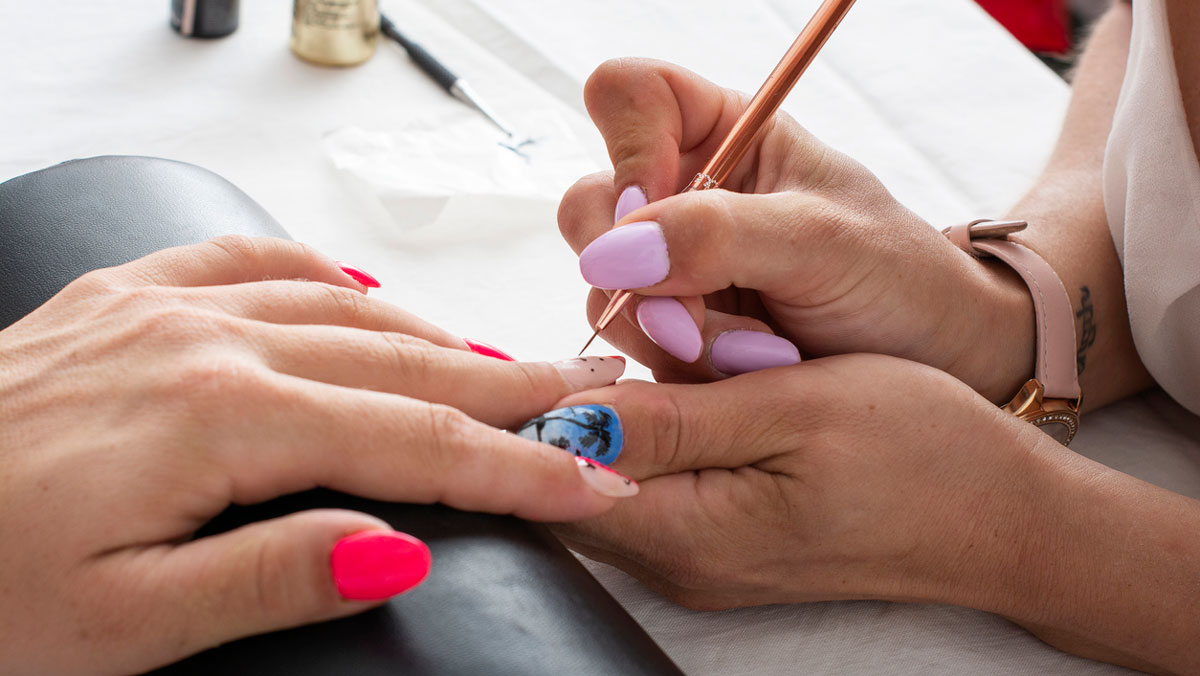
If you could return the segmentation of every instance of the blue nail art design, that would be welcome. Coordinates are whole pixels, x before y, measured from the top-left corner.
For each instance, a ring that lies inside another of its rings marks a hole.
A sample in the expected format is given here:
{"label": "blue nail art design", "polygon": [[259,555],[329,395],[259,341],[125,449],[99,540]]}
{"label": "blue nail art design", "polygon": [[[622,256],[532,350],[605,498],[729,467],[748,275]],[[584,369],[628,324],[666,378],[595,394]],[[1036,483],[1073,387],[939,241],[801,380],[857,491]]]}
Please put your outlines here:
{"label": "blue nail art design", "polygon": [[575,455],[592,459],[609,465],[618,458],[623,446],[623,434],[618,416],[611,407],[600,405],[583,405],[554,410],[528,421],[516,431],[519,436],[559,447]]}

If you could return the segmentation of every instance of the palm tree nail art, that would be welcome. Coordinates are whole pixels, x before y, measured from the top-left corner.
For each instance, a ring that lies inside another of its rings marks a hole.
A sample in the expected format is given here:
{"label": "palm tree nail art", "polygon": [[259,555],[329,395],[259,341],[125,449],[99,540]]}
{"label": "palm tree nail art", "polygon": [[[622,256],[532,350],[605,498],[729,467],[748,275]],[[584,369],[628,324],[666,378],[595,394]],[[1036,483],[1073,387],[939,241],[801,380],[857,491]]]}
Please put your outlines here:
{"label": "palm tree nail art", "polygon": [[516,431],[519,436],[559,447],[575,455],[595,460],[607,465],[615,461],[622,450],[623,436],[619,418],[611,407],[600,405],[581,405],[554,410],[528,421]]}

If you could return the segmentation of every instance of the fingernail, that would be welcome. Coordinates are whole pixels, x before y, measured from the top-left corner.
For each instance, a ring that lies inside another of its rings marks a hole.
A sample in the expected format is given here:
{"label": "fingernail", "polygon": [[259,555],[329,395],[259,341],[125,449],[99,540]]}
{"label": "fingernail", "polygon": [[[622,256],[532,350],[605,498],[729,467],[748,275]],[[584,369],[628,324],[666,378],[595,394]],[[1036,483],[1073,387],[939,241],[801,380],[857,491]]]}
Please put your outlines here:
{"label": "fingernail", "polygon": [[775,335],[763,332],[747,330],[737,330],[721,334],[713,342],[710,353],[713,366],[722,373],[734,375],[772,368],[797,364],[801,359],[798,349],[790,341]]}
{"label": "fingernail", "polygon": [[337,264],[341,270],[356,281],[365,286],[371,288],[379,288],[381,285],[378,280],[358,267],[342,261],[336,261]]}
{"label": "fingernail", "polygon": [[431,554],[425,543],[405,533],[381,530],[360,532],[340,539],[334,546],[330,558],[330,565],[338,593],[346,600],[377,600],[386,599],[416,587],[428,575],[431,565]]}
{"label": "fingernail", "polygon": [[623,436],[621,425],[615,410],[610,407],[601,405],[582,405],[554,410],[530,420],[520,427],[516,433],[524,438],[554,445],[575,455],[610,464],[616,460],[622,450]]}
{"label": "fingernail", "polygon": [[576,456],[577,465],[584,480],[596,492],[609,497],[619,498],[636,496],[640,489],[637,482],[613,470],[605,465],[584,457]]}
{"label": "fingernail", "polygon": [[610,356],[608,357],[579,357],[553,363],[553,365],[570,385],[577,391],[596,388],[612,384],[625,372],[625,358],[620,356]]}
{"label": "fingernail", "polygon": [[612,229],[592,242],[580,255],[580,269],[585,280],[593,286],[605,289],[638,289],[656,284],[667,277],[669,270],[669,261],[665,237],[658,223],[648,221],[635,223]]}
{"label": "fingernail", "polygon": [[488,344],[468,339],[463,339],[471,351],[475,353],[505,361],[516,361],[515,359],[497,348]]}
{"label": "fingernail", "polygon": [[646,194],[639,186],[632,185],[625,188],[618,199],[615,209],[614,216],[614,223],[618,222],[630,213],[648,204],[648,200]]}
{"label": "fingernail", "polygon": [[695,362],[699,357],[703,348],[703,340],[696,323],[683,304],[673,297],[652,297],[641,300],[637,309],[637,317],[639,324],[648,337],[666,352],[680,360],[689,363]]}

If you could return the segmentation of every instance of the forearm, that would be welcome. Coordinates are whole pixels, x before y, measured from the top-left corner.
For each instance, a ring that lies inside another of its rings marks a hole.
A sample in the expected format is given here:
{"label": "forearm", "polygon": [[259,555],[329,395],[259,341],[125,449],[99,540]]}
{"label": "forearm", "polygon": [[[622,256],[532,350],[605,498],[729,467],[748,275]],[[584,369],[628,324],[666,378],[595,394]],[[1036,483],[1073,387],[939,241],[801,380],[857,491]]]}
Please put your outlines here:
{"label": "forearm", "polygon": [[1045,171],[1033,189],[1012,209],[1011,216],[1029,221],[1032,227],[1018,238],[1046,258],[1062,280],[1076,311],[1076,334],[1085,408],[1096,408],[1148,387],[1152,382],[1138,358],[1130,332],[1121,266],[1109,233],[1102,192],[1102,163],[1128,55],[1131,19],[1129,6],[1119,2],[1097,26],[1073,82],[1074,91],[1060,138]]}
{"label": "forearm", "polygon": [[997,558],[1010,556],[1004,576],[1010,595],[996,599],[993,610],[1014,620],[1050,644],[1069,652],[1154,673],[1200,674],[1200,647],[1195,640],[1200,616],[1200,502],[1154,486],[1044,443],[1035,453],[1034,491],[1039,497],[1010,512],[1023,515],[1021,542]]}

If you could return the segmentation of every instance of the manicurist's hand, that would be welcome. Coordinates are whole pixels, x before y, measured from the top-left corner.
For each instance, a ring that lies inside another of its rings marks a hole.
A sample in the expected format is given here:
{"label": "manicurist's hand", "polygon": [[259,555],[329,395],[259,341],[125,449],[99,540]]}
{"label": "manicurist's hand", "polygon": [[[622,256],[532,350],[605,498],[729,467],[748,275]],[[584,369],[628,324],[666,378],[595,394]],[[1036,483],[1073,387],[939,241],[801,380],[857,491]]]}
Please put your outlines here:
{"label": "manicurist's hand", "polygon": [[1037,548],[1022,546],[1062,511],[1045,511],[1059,464],[1072,455],[1033,427],[1006,414],[961,383],[930,367],[881,355],[847,355],[820,359],[707,384],[665,385],[632,382],[570,396],[560,406],[600,405],[618,420],[624,446],[613,468],[640,481],[640,494],[602,516],[558,529],[570,545],[588,556],[620,567],[675,601],[700,610],[763,604],[862,598],[950,602],[988,609],[1011,593],[1009,571],[1043,563]]}
{"label": "manicurist's hand", "polygon": [[1200,650],[1194,640],[1200,610],[1195,602],[1200,502],[1137,480],[1066,449],[1034,427],[1000,410],[960,381],[931,367],[883,355],[836,355],[703,384],[625,383],[569,396],[537,420],[541,440],[611,461],[614,469],[640,481],[640,493],[598,517],[555,528],[570,547],[622,569],[677,602],[699,610],[823,600],[870,599],[962,605],[996,613],[1023,626],[1048,643],[1071,652],[1156,673],[1200,674]]}
{"label": "manicurist's hand", "polygon": [[328,510],[304,512],[199,540],[191,537],[198,527],[228,507],[322,486],[377,499],[429,503],[550,520],[580,519],[600,514],[637,489],[558,450],[503,432],[580,389],[612,383],[624,368],[618,359],[518,364],[471,353],[462,340],[363,293],[365,289],[326,258],[295,242],[227,237],[200,245],[167,250],[123,266],[87,274],[0,336],[0,661],[6,673],[137,673],[237,637],[359,612],[420,583],[431,566],[426,546],[366,514]]}
{"label": "manicurist's hand", "polygon": [[[615,172],[585,177],[568,192],[559,209],[562,234],[578,253],[584,279],[599,289],[635,289],[643,298],[605,333],[605,338],[650,367],[662,381],[701,381],[798,362],[799,357],[861,352],[888,354],[928,364],[957,376],[993,400],[1007,399],[1033,372],[1033,314],[1027,290],[1006,267],[975,261],[897,201],[864,166],[820,143],[784,113],[772,119],[723,189],[677,195],[710,159],[748,101],[745,96],[718,87],[681,68],[657,61],[626,59],[604,63],[589,79],[585,92],[588,110],[607,143]],[[598,289],[590,297],[588,315],[595,322],[609,297]]]}

